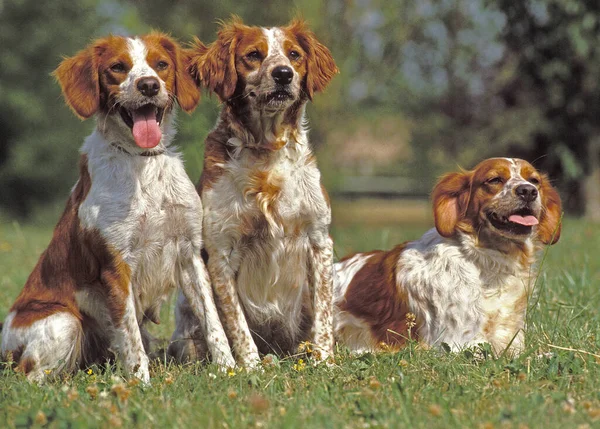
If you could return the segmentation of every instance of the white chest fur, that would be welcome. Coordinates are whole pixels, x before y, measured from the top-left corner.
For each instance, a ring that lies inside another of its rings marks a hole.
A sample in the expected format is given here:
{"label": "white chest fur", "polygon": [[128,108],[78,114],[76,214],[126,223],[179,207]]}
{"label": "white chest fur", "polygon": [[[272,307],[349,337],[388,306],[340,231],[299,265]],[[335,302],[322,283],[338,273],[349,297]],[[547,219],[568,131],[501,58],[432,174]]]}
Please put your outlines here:
{"label": "white chest fur", "polygon": [[299,323],[302,303],[307,301],[309,264],[312,243],[327,237],[331,214],[320,185],[320,174],[310,152],[305,144],[290,144],[264,160],[259,160],[248,150],[242,151],[225,165],[225,173],[208,189],[203,191],[204,213],[204,231],[207,243],[211,242],[216,249],[228,249],[228,262],[236,273],[238,293],[252,325],[274,322],[294,333]]}
{"label": "white chest fur", "polygon": [[420,239],[410,244],[399,259],[398,282],[406,287],[412,312],[417,316],[419,336],[430,345],[448,344],[453,350],[483,342],[489,342],[497,353],[510,344],[515,348],[519,348],[522,335],[520,331],[524,326],[526,304],[529,288],[528,267],[522,267],[515,261],[497,251],[476,248],[467,237],[461,237],[459,241],[442,239],[433,228]]}
{"label": "white chest fur", "polygon": [[177,283],[178,261],[200,252],[202,207],[198,196],[184,169],[178,154],[168,150],[165,154],[151,157],[133,156],[114,149],[95,132],[87,139],[82,152],[88,156],[88,166],[92,184],[86,199],[79,208],[79,217],[83,228],[97,229],[112,250],[118,252],[131,269],[133,291],[136,297],[136,309],[139,320],[140,313],[157,306],[168,291]]}

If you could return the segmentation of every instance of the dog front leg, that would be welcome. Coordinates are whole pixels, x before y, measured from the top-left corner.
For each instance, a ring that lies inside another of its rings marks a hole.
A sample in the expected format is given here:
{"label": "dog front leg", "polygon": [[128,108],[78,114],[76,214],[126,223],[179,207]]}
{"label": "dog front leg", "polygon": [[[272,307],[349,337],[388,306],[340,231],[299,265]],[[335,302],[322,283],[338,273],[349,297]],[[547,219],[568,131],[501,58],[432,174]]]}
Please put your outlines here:
{"label": "dog front leg", "polygon": [[319,240],[314,241],[312,247],[311,275],[309,284],[312,303],[314,310],[313,332],[312,333],[315,350],[313,355],[317,361],[324,361],[333,355],[334,340],[333,333],[333,243],[331,239],[328,235],[322,235]]}
{"label": "dog front leg", "polygon": [[149,373],[149,361],[143,345],[139,324],[137,319],[133,292],[131,283],[129,283],[126,290],[120,290],[116,287],[111,290],[109,297],[109,309],[115,330],[114,337],[112,343],[124,365],[125,370],[129,373],[140,379],[143,383],[148,384],[150,380]]}
{"label": "dog front leg", "polygon": [[238,296],[235,284],[235,274],[229,265],[227,258],[220,255],[213,255],[209,253],[208,270],[213,284],[213,288],[217,298],[217,304],[219,305],[224,322],[235,352],[238,362],[246,368],[254,368],[258,366],[260,360],[256,344],[253,339]]}
{"label": "dog front leg", "polygon": [[198,319],[213,361],[222,367],[235,367],[235,361],[232,355],[231,350],[216,307],[209,277],[206,268],[199,255],[193,255],[189,269],[183,271],[183,278],[181,282],[182,290],[188,301],[193,312]]}

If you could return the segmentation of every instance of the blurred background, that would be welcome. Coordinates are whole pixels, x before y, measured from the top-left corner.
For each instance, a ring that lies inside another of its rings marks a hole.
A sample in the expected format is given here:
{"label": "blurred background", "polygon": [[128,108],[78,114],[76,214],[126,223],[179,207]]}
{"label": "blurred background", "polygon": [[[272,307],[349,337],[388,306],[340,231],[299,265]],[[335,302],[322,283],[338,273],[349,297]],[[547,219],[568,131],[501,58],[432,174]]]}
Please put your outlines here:
{"label": "blurred background", "polygon": [[[134,1],[122,0],[0,0],[0,219],[55,224],[77,175],[78,148],[94,126],[93,120],[81,122],[65,107],[58,86],[50,75],[63,57],[73,55],[95,38],[110,33],[129,35],[160,29],[188,43],[194,34],[207,43],[214,41],[219,21],[237,13],[248,24],[267,26],[282,25],[297,14],[305,18],[322,42],[330,47],[341,71],[324,93],[317,96],[308,110],[311,132],[326,187],[333,196],[335,224],[359,224],[366,219],[384,224],[429,220],[428,194],[438,175],[461,167],[470,168],[488,156],[523,157],[550,174],[561,193],[567,213],[600,221],[600,2],[593,0],[307,0],[300,2],[211,0]],[[180,114],[177,142],[182,148],[190,177],[196,182],[202,169],[203,141],[216,119],[219,107],[216,97],[206,97],[192,116]]]}

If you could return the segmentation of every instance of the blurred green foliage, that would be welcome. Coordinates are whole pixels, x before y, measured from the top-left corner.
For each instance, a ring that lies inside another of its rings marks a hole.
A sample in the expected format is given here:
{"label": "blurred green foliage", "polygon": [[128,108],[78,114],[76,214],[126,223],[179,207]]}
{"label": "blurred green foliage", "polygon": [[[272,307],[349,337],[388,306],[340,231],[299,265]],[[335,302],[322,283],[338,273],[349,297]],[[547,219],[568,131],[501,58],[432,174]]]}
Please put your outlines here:
{"label": "blurred green foliage", "polygon": [[[214,40],[219,21],[236,14],[250,24],[267,26],[284,24],[295,15],[305,18],[323,43],[331,48],[341,72],[308,109],[312,142],[316,147],[326,186],[334,193],[343,187],[347,176],[400,176],[415,184],[414,194],[427,194],[437,176],[460,165],[468,168],[487,156],[521,156],[548,170],[561,188],[569,209],[581,212],[590,196],[583,191],[598,163],[598,71],[599,4],[593,1],[565,0],[420,0],[367,1],[313,0],[299,2],[182,0],[175,2],[128,0],[57,0],[43,5],[33,0],[0,1],[0,102],[0,211],[25,218],[45,203],[63,202],[76,177],[77,149],[93,126],[93,121],[80,123],[63,104],[58,87],[49,75],[64,55],[72,55],[96,37],[109,33],[140,34],[153,28],[166,31],[187,44],[195,34],[207,44]],[[216,121],[219,106],[216,97],[207,96],[191,116],[180,113],[178,138],[191,179],[197,181],[202,168],[203,140]]]}
{"label": "blurred green foliage", "polygon": [[515,70],[502,89],[507,108],[526,110],[539,109],[542,116],[531,131],[531,147],[529,153],[541,156],[540,164],[561,185],[567,208],[572,211],[583,212],[587,207],[588,215],[600,219],[600,213],[591,213],[593,207],[600,205],[594,190],[598,188],[600,171],[600,142],[597,137],[600,127],[600,2],[593,0],[542,0],[518,2],[508,0],[488,1],[489,5],[496,5],[505,15],[507,21],[500,38],[507,46],[506,60],[514,62]]}

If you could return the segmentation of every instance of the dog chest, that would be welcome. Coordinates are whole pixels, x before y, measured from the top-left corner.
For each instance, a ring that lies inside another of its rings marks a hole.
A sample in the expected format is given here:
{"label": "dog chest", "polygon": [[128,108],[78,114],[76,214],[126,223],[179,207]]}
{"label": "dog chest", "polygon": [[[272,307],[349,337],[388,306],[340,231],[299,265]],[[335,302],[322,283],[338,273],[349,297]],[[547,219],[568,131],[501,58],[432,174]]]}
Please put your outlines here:
{"label": "dog chest", "polygon": [[419,243],[430,238],[427,233],[422,239],[409,245],[399,260],[398,283],[404,286],[408,295],[411,310],[416,316],[419,333],[425,342],[431,345],[447,344],[454,350],[460,349],[478,334],[484,319],[481,303],[480,273],[476,266],[470,261],[464,258],[457,247],[442,242],[436,243]]}
{"label": "dog chest", "polygon": [[90,160],[91,189],[86,199],[80,206],[79,215],[83,227],[98,230],[111,248],[119,253],[132,270],[132,284],[140,308],[147,309],[152,307],[175,285],[178,262],[190,258],[192,254],[198,253],[201,246],[201,221],[202,215],[200,199],[188,178],[179,159],[175,156],[143,157],[134,157],[126,155],[116,156],[110,169],[100,162],[97,166]]}

